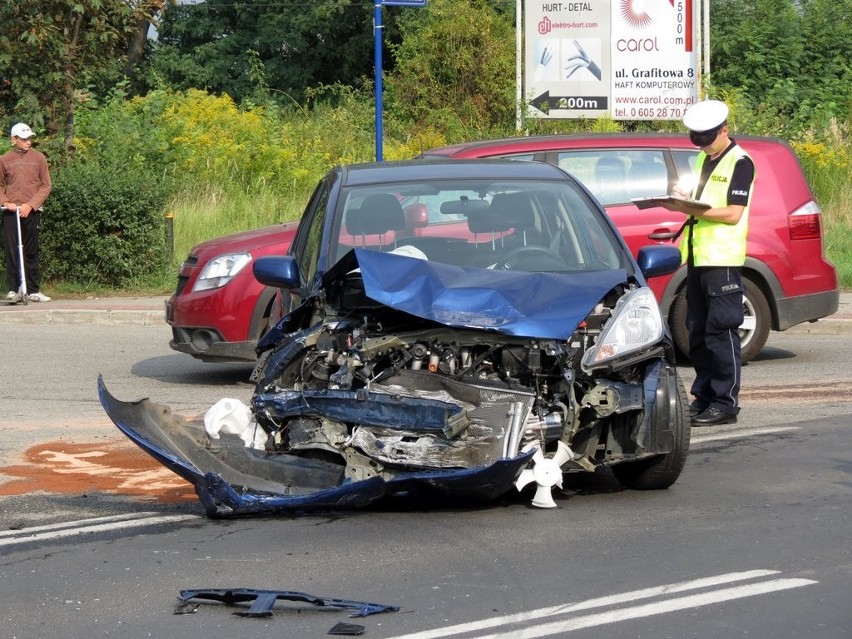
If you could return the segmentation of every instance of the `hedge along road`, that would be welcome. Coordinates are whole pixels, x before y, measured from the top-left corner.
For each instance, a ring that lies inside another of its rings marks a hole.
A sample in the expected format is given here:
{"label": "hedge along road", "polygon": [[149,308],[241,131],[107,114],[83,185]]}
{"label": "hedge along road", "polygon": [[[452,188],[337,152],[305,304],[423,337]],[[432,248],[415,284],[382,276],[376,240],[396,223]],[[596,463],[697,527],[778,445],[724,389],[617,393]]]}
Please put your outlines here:
{"label": "hedge along road", "polygon": [[[204,364],[168,348],[170,330],[163,320],[163,298],[117,298],[98,300],[60,300],[55,303],[0,308],[0,340],[3,350],[0,366],[3,390],[0,400],[3,422],[0,455],[0,500],[14,500],[15,508],[3,508],[0,530],[15,525],[34,525],[59,519],[120,513],[129,507],[142,509],[152,500],[200,513],[191,487],[133,446],[108,419],[97,398],[96,381],[100,373],[112,394],[125,401],[148,397],[186,416],[200,418],[209,407],[224,396],[250,401],[249,364]],[[760,356],[743,369],[742,411],[738,425],[693,431],[696,439],[830,416],[852,414],[852,319],[845,304],[834,319],[772,335]],[[50,505],[32,503],[39,491],[51,496]],[[688,389],[693,373],[686,364],[680,370]]]}

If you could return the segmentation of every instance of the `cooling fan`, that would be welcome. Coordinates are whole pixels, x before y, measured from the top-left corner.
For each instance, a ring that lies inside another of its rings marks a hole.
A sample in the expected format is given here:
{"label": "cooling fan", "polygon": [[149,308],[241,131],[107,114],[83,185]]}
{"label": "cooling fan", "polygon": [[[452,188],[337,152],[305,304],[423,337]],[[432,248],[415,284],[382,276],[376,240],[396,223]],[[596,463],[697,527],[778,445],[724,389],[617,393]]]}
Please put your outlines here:
{"label": "cooling fan", "polygon": [[531,462],[532,467],[523,470],[515,483],[516,488],[520,491],[531,482],[536,482],[538,487],[531,505],[541,508],[553,508],[557,505],[552,496],[552,486],[562,487],[562,473],[561,466],[567,462],[574,459],[574,454],[565,442],[559,441],[556,450],[551,457],[546,457],[539,442],[533,442],[524,447],[524,452],[535,449]]}

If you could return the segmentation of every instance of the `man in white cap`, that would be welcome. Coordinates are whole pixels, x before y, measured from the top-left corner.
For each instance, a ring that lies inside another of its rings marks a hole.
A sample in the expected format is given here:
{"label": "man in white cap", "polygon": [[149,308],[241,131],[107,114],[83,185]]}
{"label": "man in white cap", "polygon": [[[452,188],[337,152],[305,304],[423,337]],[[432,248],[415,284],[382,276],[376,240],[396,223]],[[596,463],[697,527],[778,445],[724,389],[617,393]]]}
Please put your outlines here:
{"label": "man in white cap", "polygon": [[50,192],[52,184],[45,155],[31,148],[34,134],[30,127],[22,122],[12,126],[11,134],[12,149],[0,157],[0,204],[3,210],[3,237],[6,256],[5,263],[8,290],[6,301],[19,302],[20,278],[21,269],[18,263],[18,235],[15,214],[17,210],[20,216],[26,286],[29,302],[47,302],[51,299],[40,292],[39,262],[39,229],[42,206]]}
{"label": "man in white cap", "polygon": [[698,212],[692,207],[686,212],[690,214],[680,251],[687,266],[687,326],[689,334],[690,356],[696,375],[691,391],[695,399],[689,406],[692,425],[699,426],[735,423],[740,409],[738,399],[741,375],[741,355],[738,329],[744,318],[741,266],[745,263],[749,205],[755,174],[754,160],[728,135],[727,119],[729,110],[726,104],[717,100],[705,100],[692,105],[684,115],[683,122],[690,132],[690,141],[700,148],[695,167],[697,182],[692,193],[685,193],[675,188],[672,194],[710,204],[710,208]]}

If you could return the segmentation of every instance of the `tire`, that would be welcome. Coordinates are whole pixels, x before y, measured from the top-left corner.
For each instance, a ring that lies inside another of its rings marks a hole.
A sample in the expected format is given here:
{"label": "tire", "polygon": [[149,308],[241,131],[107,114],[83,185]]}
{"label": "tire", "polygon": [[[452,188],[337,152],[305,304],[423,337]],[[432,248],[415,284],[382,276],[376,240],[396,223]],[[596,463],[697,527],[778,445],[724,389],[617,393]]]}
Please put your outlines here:
{"label": "tire", "polygon": [[[745,363],[755,358],[762,349],[768,338],[771,322],[771,312],[766,297],[758,285],[745,276],[743,280],[745,291],[743,299],[745,319],[739,330],[741,342],[741,362]],[[675,344],[680,354],[688,360],[689,346],[689,339],[686,325],[687,303],[684,288],[676,296],[671,308],[670,317],[670,327]]]}
{"label": "tire", "polygon": [[272,309],[272,304],[270,303],[266,308],[257,327],[256,328],[255,333],[257,336],[257,342],[261,339],[271,327],[271,323],[270,321]]}
{"label": "tire", "polygon": [[270,298],[266,295],[262,294],[258,300],[253,315],[251,325],[249,331],[249,339],[258,342],[263,336],[271,327],[271,316],[275,299],[274,295]]}
{"label": "tire", "polygon": [[688,457],[691,432],[687,394],[674,368],[661,370],[660,385],[666,390],[657,393],[657,400],[652,417],[653,427],[660,428],[672,422],[673,445],[671,451],[650,458],[613,465],[611,469],[616,479],[626,488],[640,490],[657,490],[669,488],[679,477]]}

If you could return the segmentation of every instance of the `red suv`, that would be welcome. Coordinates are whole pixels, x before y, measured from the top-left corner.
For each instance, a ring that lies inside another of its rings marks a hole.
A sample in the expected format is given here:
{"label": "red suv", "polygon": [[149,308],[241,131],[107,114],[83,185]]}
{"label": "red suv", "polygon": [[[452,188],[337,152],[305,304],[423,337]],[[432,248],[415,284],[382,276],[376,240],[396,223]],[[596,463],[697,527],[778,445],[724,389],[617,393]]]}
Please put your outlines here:
{"label": "red suv", "polygon": [[280,255],[287,252],[299,222],[290,222],[229,235],[195,245],[180,267],[176,291],[166,302],[166,321],[171,325],[173,337],[169,345],[174,349],[208,362],[246,361],[255,362],[255,343],[269,326],[277,289],[264,286],[255,279],[252,272],[252,262],[259,257],[269,255]]}
{"label": "red suv", "polygon": [[[750,211],[747,257],[743,270],[746,291],[744,296],[745,320],[740,329],[743,362],[754,358],[764,345],[770,329],[780,331],[833,314],[838,309],[839,291],[836,269],[824,256],[820,211],[792,148],[780,139],[734,135],[735,141],[748,151],[755,163],[757,174]],[[623,235],[634,256],[642,246],[663,241],[682,226],[686,216],[662,208],[638,209],[630,200],[668,193],[673,185],[693,181],[693,169],[698,151],[685,135],[648,133],[644,134],[590,134],[522,137],[466,143],[427,150],[423,157],[472,158],[496,157],[543,161],[557,165],[577,177],[599,199]],[[669,322],[679,350],[689,352],[686,328],[685,273],[685,266],[674,274],[649,280]]]}
{"label": "red suv", "polygon": [[[765,343],[770,329],[783,331],[797,324],[815,321],[836,312],[840,298],[836,270],[824,257],[820,212],[793,151],[786,142],[770,138],[733,136],[754,158],[758,175],[750,213],[747,260],[744,269],[746,318],[740,330],[743,362],[754,358]],[[668,193],[672,185],[690,180],[697,152],[686,135],[649,133],[645,134],[598,134],[521,137],[467,143],[427,150],[424,157],[469,158],[501,157],[543,161],[559,166],[579,178],[602,203],[636,256],[641,246],[663,241],[682,226],[685,216],[659,208],[639,210],[630,199]],[[180,270],[177,290],[167,303],[167,319],[175,334],[170,347],[207,361],[255,360],[254,344],[272,320],[285,309],[274,308],[274,291],[255,282],[247,262],[261,255],[287,253],[295,228],[294,223],[219,238],[196,246]],[[678,348],[685,353],[688,349],[685,321],[684,268],[672,275],[650,279],[649,283],[669,321]]]}

